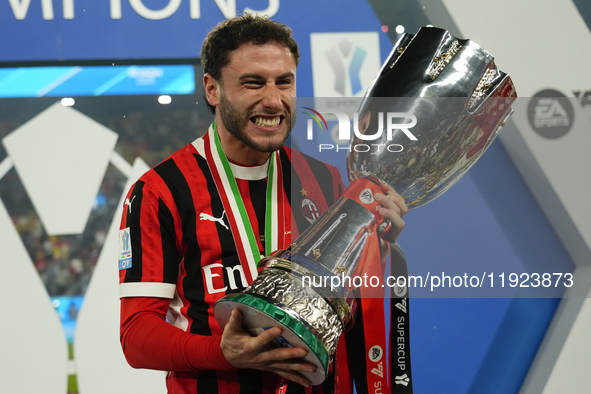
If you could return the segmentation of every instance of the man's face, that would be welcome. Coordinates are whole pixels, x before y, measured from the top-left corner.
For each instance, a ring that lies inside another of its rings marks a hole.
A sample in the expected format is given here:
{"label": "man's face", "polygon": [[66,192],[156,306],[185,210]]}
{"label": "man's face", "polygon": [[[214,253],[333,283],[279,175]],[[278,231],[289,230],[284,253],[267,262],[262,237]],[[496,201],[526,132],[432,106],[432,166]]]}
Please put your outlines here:
{"label": "man's face", "polygon": [[296,66],[293,56],[287,48],[274,41],[259,45],[247,43],[230,53],[229,62],[222,70],[220,85],[219,109],[222,122],[230,134],[250,148],[260,152],[270,152],[278,150],[286,140],[291,130],[291,99],[296,96],[295,78]]}

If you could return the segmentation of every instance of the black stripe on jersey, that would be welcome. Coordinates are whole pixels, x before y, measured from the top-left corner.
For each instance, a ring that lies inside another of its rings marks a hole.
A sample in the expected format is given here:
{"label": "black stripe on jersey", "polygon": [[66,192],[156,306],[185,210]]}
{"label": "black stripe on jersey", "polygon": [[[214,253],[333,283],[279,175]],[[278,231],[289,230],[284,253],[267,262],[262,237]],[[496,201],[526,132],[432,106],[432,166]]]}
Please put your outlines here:
{"label": "black stripe on jersey", "polygon": [[238,375],[240,386],[240,394],[259,394],[263,392],[263,383],[261,371],[257,370],[242,369],[238,371]]}
{"label": "black stripe on jersey", "polygon": [[163,282],[166,283],[176,284],[178,277],[179,268],[178,270],[179,258],[178,251],[176,247],[176,235],[174,231],[174,220],[169,209],[161,198],[159,198],[158,220],[160,224],[160,228],[162,247],[162,256],[164,264]]}
{"label": "black stripe on jersey", "polygon": [[[189,280],[188,286],[182,284],[186,299],[193,300],[204,300],[205,290],[201,284],[203,283],[201,264],[201,251],[198,244],[196,234],[196,214],[191,191],[189,186],[185,178],[173,159],[168,159],[153,169],[161,176],[170,191],[178,210],[185,244],[191,246],[187,249],[184,259],[184,264],[186,272],[186,276],[183,281]],[[205,315],[191,315],[190,310],[193,304],[189,308],[188,315],[194,320],[190,327],[191,333],[211,336],[211,331],[207,322],[203,323],[199,317]],[[197,303],[205,306],[205,301]]]}
{"label": "black stripe on jersey", "polygon": [[291,207],[291,189],[292,183],[291,185],[292,166],[286,151],[282,149],[280,152],[280,160],[282,169],[283,181],[283,185],[286,196],[287,194],[288,201]]}
{"label": "black stripe on jersey", "polygon": [[212,370],[207,370],[209,371],[200,372],[198,377],[197,384],[197,393],[201,394],[202,393],[208,394],[211,393],[218,393],[217,375],[216,371]]}
{"label": "black stripe on jersey", "polygon": [[[363,319],[363,313],[357,313],[355,324],[351,330],[345,334],[347,350],[349,361],[349,365],[351,377],[354,379],[356,390],[358,394],[368,394],[368,382],[366,372],[365,336],[364,334]],[[358,305],[362,304],[362,300],[357,298]]]}
{"label": "black stripe on jersey", "polygon": [[140,222],[143,193],[143,189],[145,182],[141,181],[137,181],[130,196],[130,201],[133,201],[133,207],[136,209],[130,209],[126,204],[124,208],[127,212],[127,216],[126,223],[128,228],[130,228],[130,233],[132,253],[132,264],[131,268],[127,269],[125,275],[125,282],[141,282],[142,276],[142,253],[141,230]]}
{"label": "black stripe on jersey", "polygon": [[307,155],[303,154],[302,155],[306,160],[319,185],[322,192],[324,196],[326,202],[329,207],[335,202],[335,197],[333,187],[334,182],[332,174],[328,168],[325,163],[314,159]]}
{"label": "black stripe on jersey", "polygon": [[305,394],[305,390],[304,386],[301,385],[293,382],[289,382],[288,385],[286,392],[286,394]]}
{"label": "black stripe on jersey", "polygon": [[335,380],[334,371],[329,370],[326,377],[324,382],[322,384],[322,393],[326,394],[330,394],[334,392]]}

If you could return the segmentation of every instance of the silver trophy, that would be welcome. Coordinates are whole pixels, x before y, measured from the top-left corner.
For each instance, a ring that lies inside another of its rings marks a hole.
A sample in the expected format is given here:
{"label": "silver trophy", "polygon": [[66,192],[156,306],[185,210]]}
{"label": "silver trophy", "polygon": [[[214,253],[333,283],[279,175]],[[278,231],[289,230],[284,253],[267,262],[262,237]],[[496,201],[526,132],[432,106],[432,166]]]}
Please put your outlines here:
{"label": "silver trophy", "polygon": [[[423,205],[441,195],[463,176],[489,146],[512,113],[511,105],[517,96],[510,77],[498,69],[491,54],[470,40],[462,40],[439,28],[421,28],[416,35],[406,34],[399,40],[361,102],[354,128],[355,134],[351,146],[371,138],[371,144],[382,147],[380,151],[352,150],[347,157],[348,176],[351,182],[344,195],[291,244],[286,250],[279,250],[259,262],[259,275],[244,292],[224,296],[215,304],[214,315],[222,328],[228,323],[232,309],[239,308],[244,318],[243,327],[255,335],[270,327],[282,327],[283,335],[276,341],[278,346],[300,347],[308,349],[306,361],[317,366],[317,373],[303,373],[314,385],[324,382],[342,332],[353,327],[359,294],[357,285],[333,280],[345,276],[353,277],[363,271],[364,257],[372,236],[386,236],[391,224],[375,214],[373,192],[386,194],[391,187],[403,197],[410,209]],[[409,126],[383,133],[386,123],[384,118],[388,112],[395,112]],[[415,139],[409,144],[409,129]]]}

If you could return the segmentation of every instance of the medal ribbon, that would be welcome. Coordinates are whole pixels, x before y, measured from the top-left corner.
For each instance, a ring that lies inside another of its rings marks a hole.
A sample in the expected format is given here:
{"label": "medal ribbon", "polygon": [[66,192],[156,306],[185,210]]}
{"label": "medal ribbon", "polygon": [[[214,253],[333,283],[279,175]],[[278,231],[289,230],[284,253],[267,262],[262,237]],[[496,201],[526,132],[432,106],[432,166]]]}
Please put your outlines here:
{"label": "medal ribbon", "polygon": [[[381,263],[378,229],[382,223],[390,227],[376,211],[378,205],[372,196],[378,192],[386,195],[387,191],[377,179],[368,177],[353,181],[347,188],[343,196],[353,200],[361,204],[376,216],[376,220],[367,230],[367,240],[353,276],[366,277],[379,277],[379,283],[375,286],[363,286],[359,289],[361,298],[358,305],[362,318],[365,347],[365,373],[367,380],[367,389],[358,390],[361,393],[372,392],[379,387],[381,393],[412,394],[411,368],[410,362],[407,288],[401,289],[395,288],[395,293],[390,300],[391,318],[389,352],[387,352],[387,337],[385,329],[384,299],[386,287],[384,281],[384,268]],[[399,249],[393,248],[391,255],[392,269],[391,274],[397,277],[401,275],[407,277],[406,260]],[[342,393],[350,393],[350,388],[341,382]],[[346,362],[337,356],[337,361],[341,369]],[[345,376],[350,372],[344,369]]]}
{"label": "medal ribbon", "polygon": [[[391,310],[390,351],[390,366],[391,379],[393,382],[393,392],[397,394],[413,394],[413,389],[411,367],[410,338],[409,313],[409,301],[408,286],[400,287],[395,286],[390,300]],[[408,281],[408,273],[406,261],[404,255],[399,247],[396,245],[392,247],[391,256],[391,275],[397,278],[403,275]]]}
{"label": "medal ribbon", "polygon": [[[249,284],[258,276],[257,265],[261,258],[257,243],[256,238],[229,162],[221,145],[214,120],[204,139],[205,156],[227,215],[243,270]],[[281,165],[277,152],[272,152],[269,163],[266,199],[265,230],[265,254],[268,255],[283,245],[279,245],[279,234],[283,235],[284,229],[279,227],[285,227],[284,219],[272,220],[279,217],[279,210],[283,208],[283,190],[281,176]]]}
{"label": "medal ribbon", "polygon": [[379,182],[368,179],[357,179],[348,186],[343,196],[357,202],[375,215],[376,219],[366,230],[367,238],[356,269],[352,274],[353,278],[357,276],[370,278],[375,277],[379,278],[379,282],[376,287],[365,284],[360,287],[359,292],[361,298],[358,305],[362,318],[365,347],[365,360],[367,385],[372,391],[379,387],[381,393],[387,394],[391,393],[392,388],[389,382],[388,375],[387,340],[385,323],[384,302],[383,272],[380,253],[380,239],[377,231],[378,223],[384,220],[377,212],[378,204],[373,195],[378,192],[386,195],[387,191]]}

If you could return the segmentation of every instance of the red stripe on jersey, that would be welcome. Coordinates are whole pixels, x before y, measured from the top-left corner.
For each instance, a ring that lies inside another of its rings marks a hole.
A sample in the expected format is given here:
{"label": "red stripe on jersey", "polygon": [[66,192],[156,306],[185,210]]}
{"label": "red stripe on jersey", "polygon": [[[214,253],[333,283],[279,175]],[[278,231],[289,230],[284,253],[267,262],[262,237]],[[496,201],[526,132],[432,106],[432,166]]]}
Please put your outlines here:
{"label": "red stripe on jersey", "polygon": [[286,170],[290,171],[291,169],[283,169],[280,160],[276,160],[280,168],[277,169],[277,177],[278,191],[277,191],[282,198],[278,198],[278,227],[280,232],[283,228],[283,234],[279,233],[278,246],[279,249],[286,249],[291,243],[291,220],[286,214],[291,209],[288,201],[287,194],[284,189],[283,180],[284,182],[284,171]]}
{"label": "red stripe on jersey", "polygon": [[339,171],[337,167],[332,166],[328,166],[329,171],[332,175],[333,179],[338,179],[339,181],[333,183],[333,187],[335,199],[335,203],[338,200],[343,193],[345,189],[344,183],[343,182]]}
{"label": "red stripe on jersey", "polygon": [[[288,245],[299,237],[299,231],[297,226],[295,225],[291,227],[290,241]],[[293,210],[291,210],[291,218],[290,222],[292,223],[296,223],[293,213]]]}
{"label": "red stripe on jersey", "polygon": [[141,204],[140,222],[142,245],[142,249],[149,248],[149,253],[142,253],[142,281],[163,282],[163,264],[162,241],[159,222],[154,220],[154,217],[158,218],[158,211],[160,206],[146,202]]}
{"label": "red stripe on jersey", "polygon": [[167,394],[197,394],[197,387],[196,383],[194,379],[186,378],[182,378],[176,377],[174,373],[169,373],[166,378]]}
{"label": "red stripe on jersey", "polygon": [[218,393],[240,393],[240,384],[239,380],[238,373],[234,371],[217,371]]}
{"label": "red stripe on jersey", "polygon": [[[289,228],[289,234],[286,234],[285,241],[285,247],[287,248],[294,240],[298,238],[299,234],[299,230],[296,223],[290,203],[289,204],[287,193],[284,193],[285,199],[284,212],[291,212],[289,216],[289,220],[286,224]],[[291,183],[291,173],[292,169],[290,165],[290,168],[282,168],[282,177],[284,173]],[[288,147],[284,147],[284,151],[291,164],[292,156],[292,149]],[[294,193],[293,189],[291,192]],[[283,181],[282,186],[283,188]]]}
{"label": "red stripe on jersey", "polygon": [[252,201],[250,197],[250,184],[248,180],[236,179],[237,186],[243,201],[244,206],[246,210],[250,223],[245,223],[245,227],[246,226],[250,225],[255,236],[259,252],[262,257],[265,253],[260,239],[259,234],[264,234],[264,227],[264,223],[261,224],[263,228],[259,228],[258,218],[255,211]]}
{"label": "red stripe on jersey", "polygon": [[[301,181],[303,188],[307,193],[307,197],[315,203],[321,213],[328,209],[328,205],[323,194],[321,189],[317,183],[316,178],[314,174],[303,155],[297,151],[292,151],[292,166]],[[294,207],[294,209],[298,209],[298,207]]]}
{"label": "red stripe on jersey", "polygon": [[[121,219],[120,230],[122,230],[128,227],[127,221],[128,215],[128,206],[125,204],[123,204],[122,217]],[[125,280],[126,270],[119,270],[119,283],[124,283]],[[134,190],[135,184],[134,184],[127,193],[126,197],[125,197],[128,202]]]}
{"label": "red stripe on jersey", "polygon": [[[128,227],[127,221],[128,215],[127,215],[129,207],[124,203],[123,206],[121,222],[120,226],[120,230],[124,229],[124,228]],[[126,197],[125,195],[125,200],[129,200],[134,190],[135,185],[134,183],[127,193]]]}
{"label": "red stripe on jersey", "polygon": [[[164,262],[162,254],[162,236],[159,222],[151,228],[145,223],[146,219],[143,213],[144,205],[142,198],[142,214],[140,220],[142,228],[142,240],[149,239],[158,245],[154,245],[153,252],[142,254],[142,282],[148,281],[152,282],[162,282],[164,277],[164,266],[167,264],[177,264],[180,262]],[[151,188],[147,189],[149,193],[157,191],[159,196],[168,208],[173,218],[175,224],[176,244],[177,250],[180,243],[177,236],[183,232],[180,226],[180,221],[175,219],[179,216],[174,200],[170,191],[160,176],[153,174],[153,176],[148,176],[146,180],[150,182]],[[156,218],[158,218],[160,208],[157,198],[153,200]],[[155,236],[147,238],[144,234],[152,234],[144,231],[144,226],[148,227],[150,232]],[[144,280],[143,278],[146,273],[150,274],[148,280]],[[146,271],[146,267],[149,267],[149,271]],[[142,248],[146,247],[142,244]],[[146,184],[143,188],[146,189]],[[145,265],[148,261],[148,266]]]}

